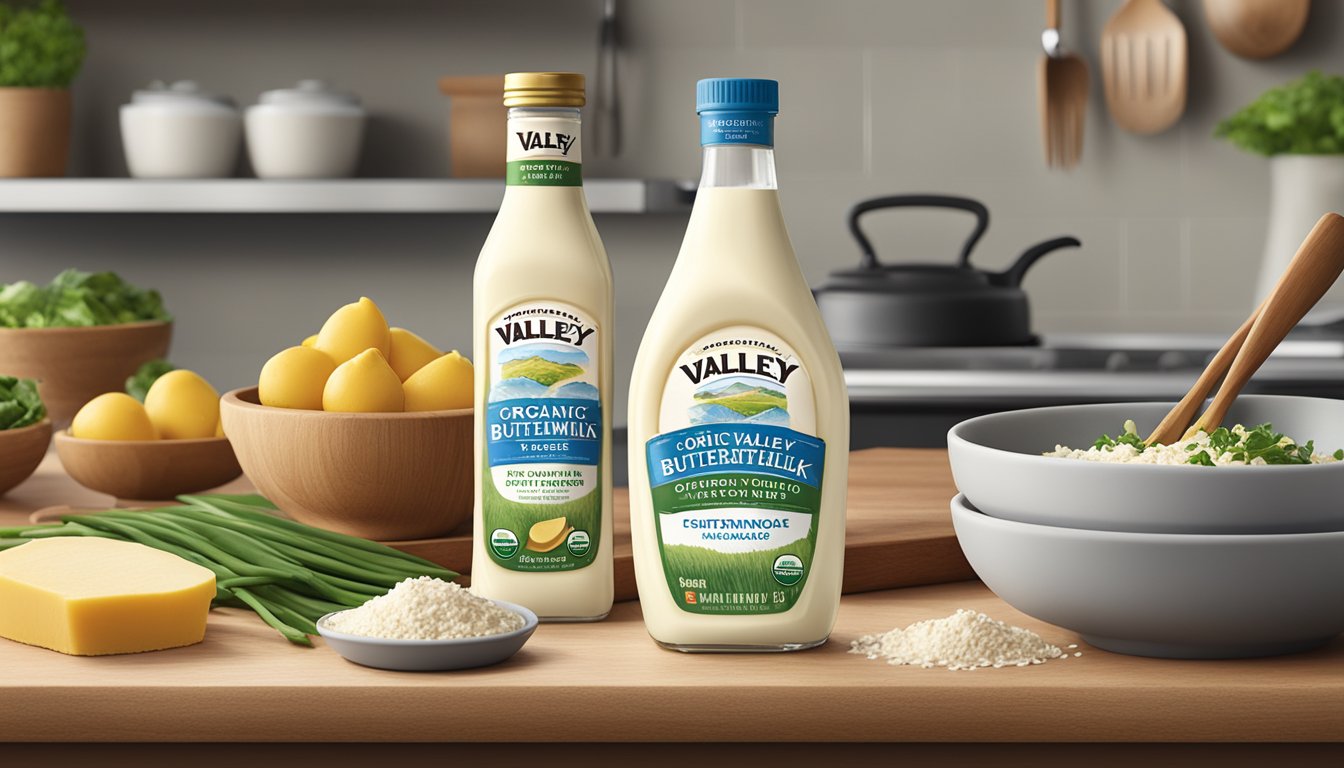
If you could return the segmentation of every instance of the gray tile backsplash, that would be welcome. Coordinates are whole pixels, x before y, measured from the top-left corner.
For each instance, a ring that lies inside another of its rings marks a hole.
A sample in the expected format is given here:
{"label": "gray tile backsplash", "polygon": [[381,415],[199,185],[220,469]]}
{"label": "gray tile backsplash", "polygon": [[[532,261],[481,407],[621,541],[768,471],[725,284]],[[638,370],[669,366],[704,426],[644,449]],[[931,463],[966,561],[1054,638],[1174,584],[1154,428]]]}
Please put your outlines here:
{"label": "gray tile backsplash", "polygon": [[[1042,160],[1036,87],[1042,0],[622,0],[626,46],[621,58],[626,150],[620,159],[587,158],[589,176],[696,177],[699,157],[693,102],[694,80],[713,75],[766,75],[782,80],[779,168],[786,214],[805,272],[816,283],[858,258],[843,219],[849,206],[865,197],[904,192],[939,192],[979,197],[994,213],[976,263],[1001,269],[1030,243],[1067,233],[1082,238],[1084,248],[1051,255],[1026,280],[1039,330],[1226,330],[1248,312],[1268,206],[1268,165],[1211,137],[1216,122],[1264,90],[1313,68],[1340,71],[1344,3],[1316,2],[1304,39],[1282,57],[1262,62],[1242,61],[1220,48],[1207,31],[1197,0],[1172,3],[1190,31],[1190,107],[1178,127],[1156,137],[1129,136],[1107,120],[1096,55],[1100,29],[1122,0],[1064,0],[1065,41],[1089,59],[1093,77],[1082,166],[1071,172],[1048,171]],[[208,0],[187,4],[142,0],[67,0],[90,34],[90,58],[77,87],[76,174],[124,175],[115,111],[132,89],[152,79],[195,78],[248,104],[260,91],[316,75],[358,91],[374,113],[361,172],[365,176],[441,176],[446,172],[445,107],[434,83],[438,76],[542,68],[593,71],[600,4],[597,0],[399,0],[395,3]],[[275,216],[15,217],[0,217],[0,281],[46,277],[61,266],[108,267],[163,288],[180,319],[174,356],[225,386],[244,383],[276,347],[307,334],[336,305],[366,292],[381,300],[391,317],[448,346],[468,345],[471,270],[490,217]],[[618,278],[617,366],[623,383],[645,323],[679,246],[685,216],[603,217],[598,220]],[[970,224],[963,213],[876,214],[869,224],[880,255],[889,260],[952,261]]]}

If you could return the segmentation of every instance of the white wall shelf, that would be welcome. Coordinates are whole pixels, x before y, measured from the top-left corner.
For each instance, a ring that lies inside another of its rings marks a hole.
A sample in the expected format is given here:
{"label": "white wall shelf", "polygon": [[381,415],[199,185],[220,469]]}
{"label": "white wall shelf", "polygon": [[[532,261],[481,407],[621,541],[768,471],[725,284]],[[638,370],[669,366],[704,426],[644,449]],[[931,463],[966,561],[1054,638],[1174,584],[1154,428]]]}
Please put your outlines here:
{"label": "white wall shelf", "polygon": [[[294,214],[346,213],[352,214],[401,213],[493,213],[498,209],[504,190],[503,180],[427,179],[356,179],[296,181],[245,179],[170,180],[73,178],[65,179],[0,179],[0,213],[118,213],[158,214],[171,213]],[[693,195],[693,185],[671,180],[593,179],[583,182],[593,213],[650,213],[687,211]]]}

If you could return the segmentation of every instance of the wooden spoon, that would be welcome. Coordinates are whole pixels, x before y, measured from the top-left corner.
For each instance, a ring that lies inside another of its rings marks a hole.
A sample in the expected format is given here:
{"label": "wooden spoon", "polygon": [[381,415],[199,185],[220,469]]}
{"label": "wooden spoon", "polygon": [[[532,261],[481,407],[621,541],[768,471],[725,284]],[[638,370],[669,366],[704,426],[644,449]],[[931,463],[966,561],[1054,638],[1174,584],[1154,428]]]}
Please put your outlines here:
{"label": "wooden spoon", "polygon": [[1264,307],[1263,302],[1238,329],[1215,355],[1191,388],[1178,404],[1173,408],[1145,440],[1145,445],[1170,444],[1181,439],[1212,391],[1224,378],[1231,367],[1233,361],[1243,346],[1255,321]]}
{"label": "wooden spoon", "polygon": [[1105,24],[1101,42],[1101,61],[1106,101],[1113,120],[1125,130],[1140,134],[1155,134],[1168,128],[1181,118],[1186,102],[1188,73],[1186,32],[1179,19],[1159,0],[1128,0]]}
{"label": "wooden spoon", "polygon": [[1089,84],[1088,64],[1080,56],[1064,51],[1060,44],[1060,0],[1046,0],[1046,28],[1042,35],[1042,41],[1045,52],[1038,69],[1038,98],[1041,115],[1043,144],[1047,166],[1069,168],[1078,164],[1082,151]]}
{"label": "wooden spoon", "polygon": [[1314,226],[1262,307],[1210,406],[1191,426],[1185,434],[1186,439],[1201,431],[1208,432],[1220,425],[1235,399],[1254,373],[1288,333],[1331,287],[1344,269],[1344,217],[1328,212]]}
{"label": "wooden spoon", "polygon": [[1226,49],[1239,56],[1252,59],[1265,59],[1281,53],[1291,47],[1301,35],[1309,14],[1311,0],[1202,0],[1206,19],[1217,38]]}

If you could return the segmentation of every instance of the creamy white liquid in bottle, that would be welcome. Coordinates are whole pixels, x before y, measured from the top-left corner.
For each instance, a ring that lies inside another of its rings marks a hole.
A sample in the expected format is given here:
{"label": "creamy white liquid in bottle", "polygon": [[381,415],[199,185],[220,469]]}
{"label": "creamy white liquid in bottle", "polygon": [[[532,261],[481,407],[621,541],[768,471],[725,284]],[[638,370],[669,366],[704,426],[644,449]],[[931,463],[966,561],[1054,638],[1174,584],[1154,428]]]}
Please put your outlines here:
{"label": "creamy white liquid in bottle", "polygon": [[643,615],[650,635],[663,647],[688,651],[773,651],[809,648],[826,642],[836,619],[842,582],[850,411],[840,363],[792,249],[779,205],[773,157],[773,117],[778,111],[778,83],[769,80],[715,79],[699,82],[697,96],[705,148],[702,179],[680,254],[640,346],[631,384],[629,419],[630,495],[635,568]]}
{"label": "creamy white liquid in bottle", "polygon": [[584,621],[605,618],[613,602],[610,440],[612,369],[612,277],[609,262],[593,223],[581,185],[580,107],[584,104],[584,76],[570,73],[518,73],[506,75],[504,104],[509,107],[507,192],[477,263],[474,277],[475,443],[476,480],[471,585],[475,594],[527,606],[547,621]]}

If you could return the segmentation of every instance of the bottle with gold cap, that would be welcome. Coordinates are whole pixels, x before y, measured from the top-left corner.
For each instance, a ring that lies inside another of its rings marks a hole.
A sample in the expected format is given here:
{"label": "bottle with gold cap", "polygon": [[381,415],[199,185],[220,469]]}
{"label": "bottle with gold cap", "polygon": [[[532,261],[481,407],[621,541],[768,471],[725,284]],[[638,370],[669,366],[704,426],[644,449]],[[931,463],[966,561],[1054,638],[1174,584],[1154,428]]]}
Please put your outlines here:
{"label": "bottle with gold cap", "polygon": [[478,595],[527,606],[545,621],[596,621],[609,613],[613,598],[610,445],[612,370],[612,276],[609,262],[592,220],[582,186],[580,108],[585,102],[583,75],[569,73],[514,73],[505,76],[504,104],[508,109],[506,194],[476,265],[474,281],[474,342],[476,366],[475,454],[476,470],[472,586]]}

